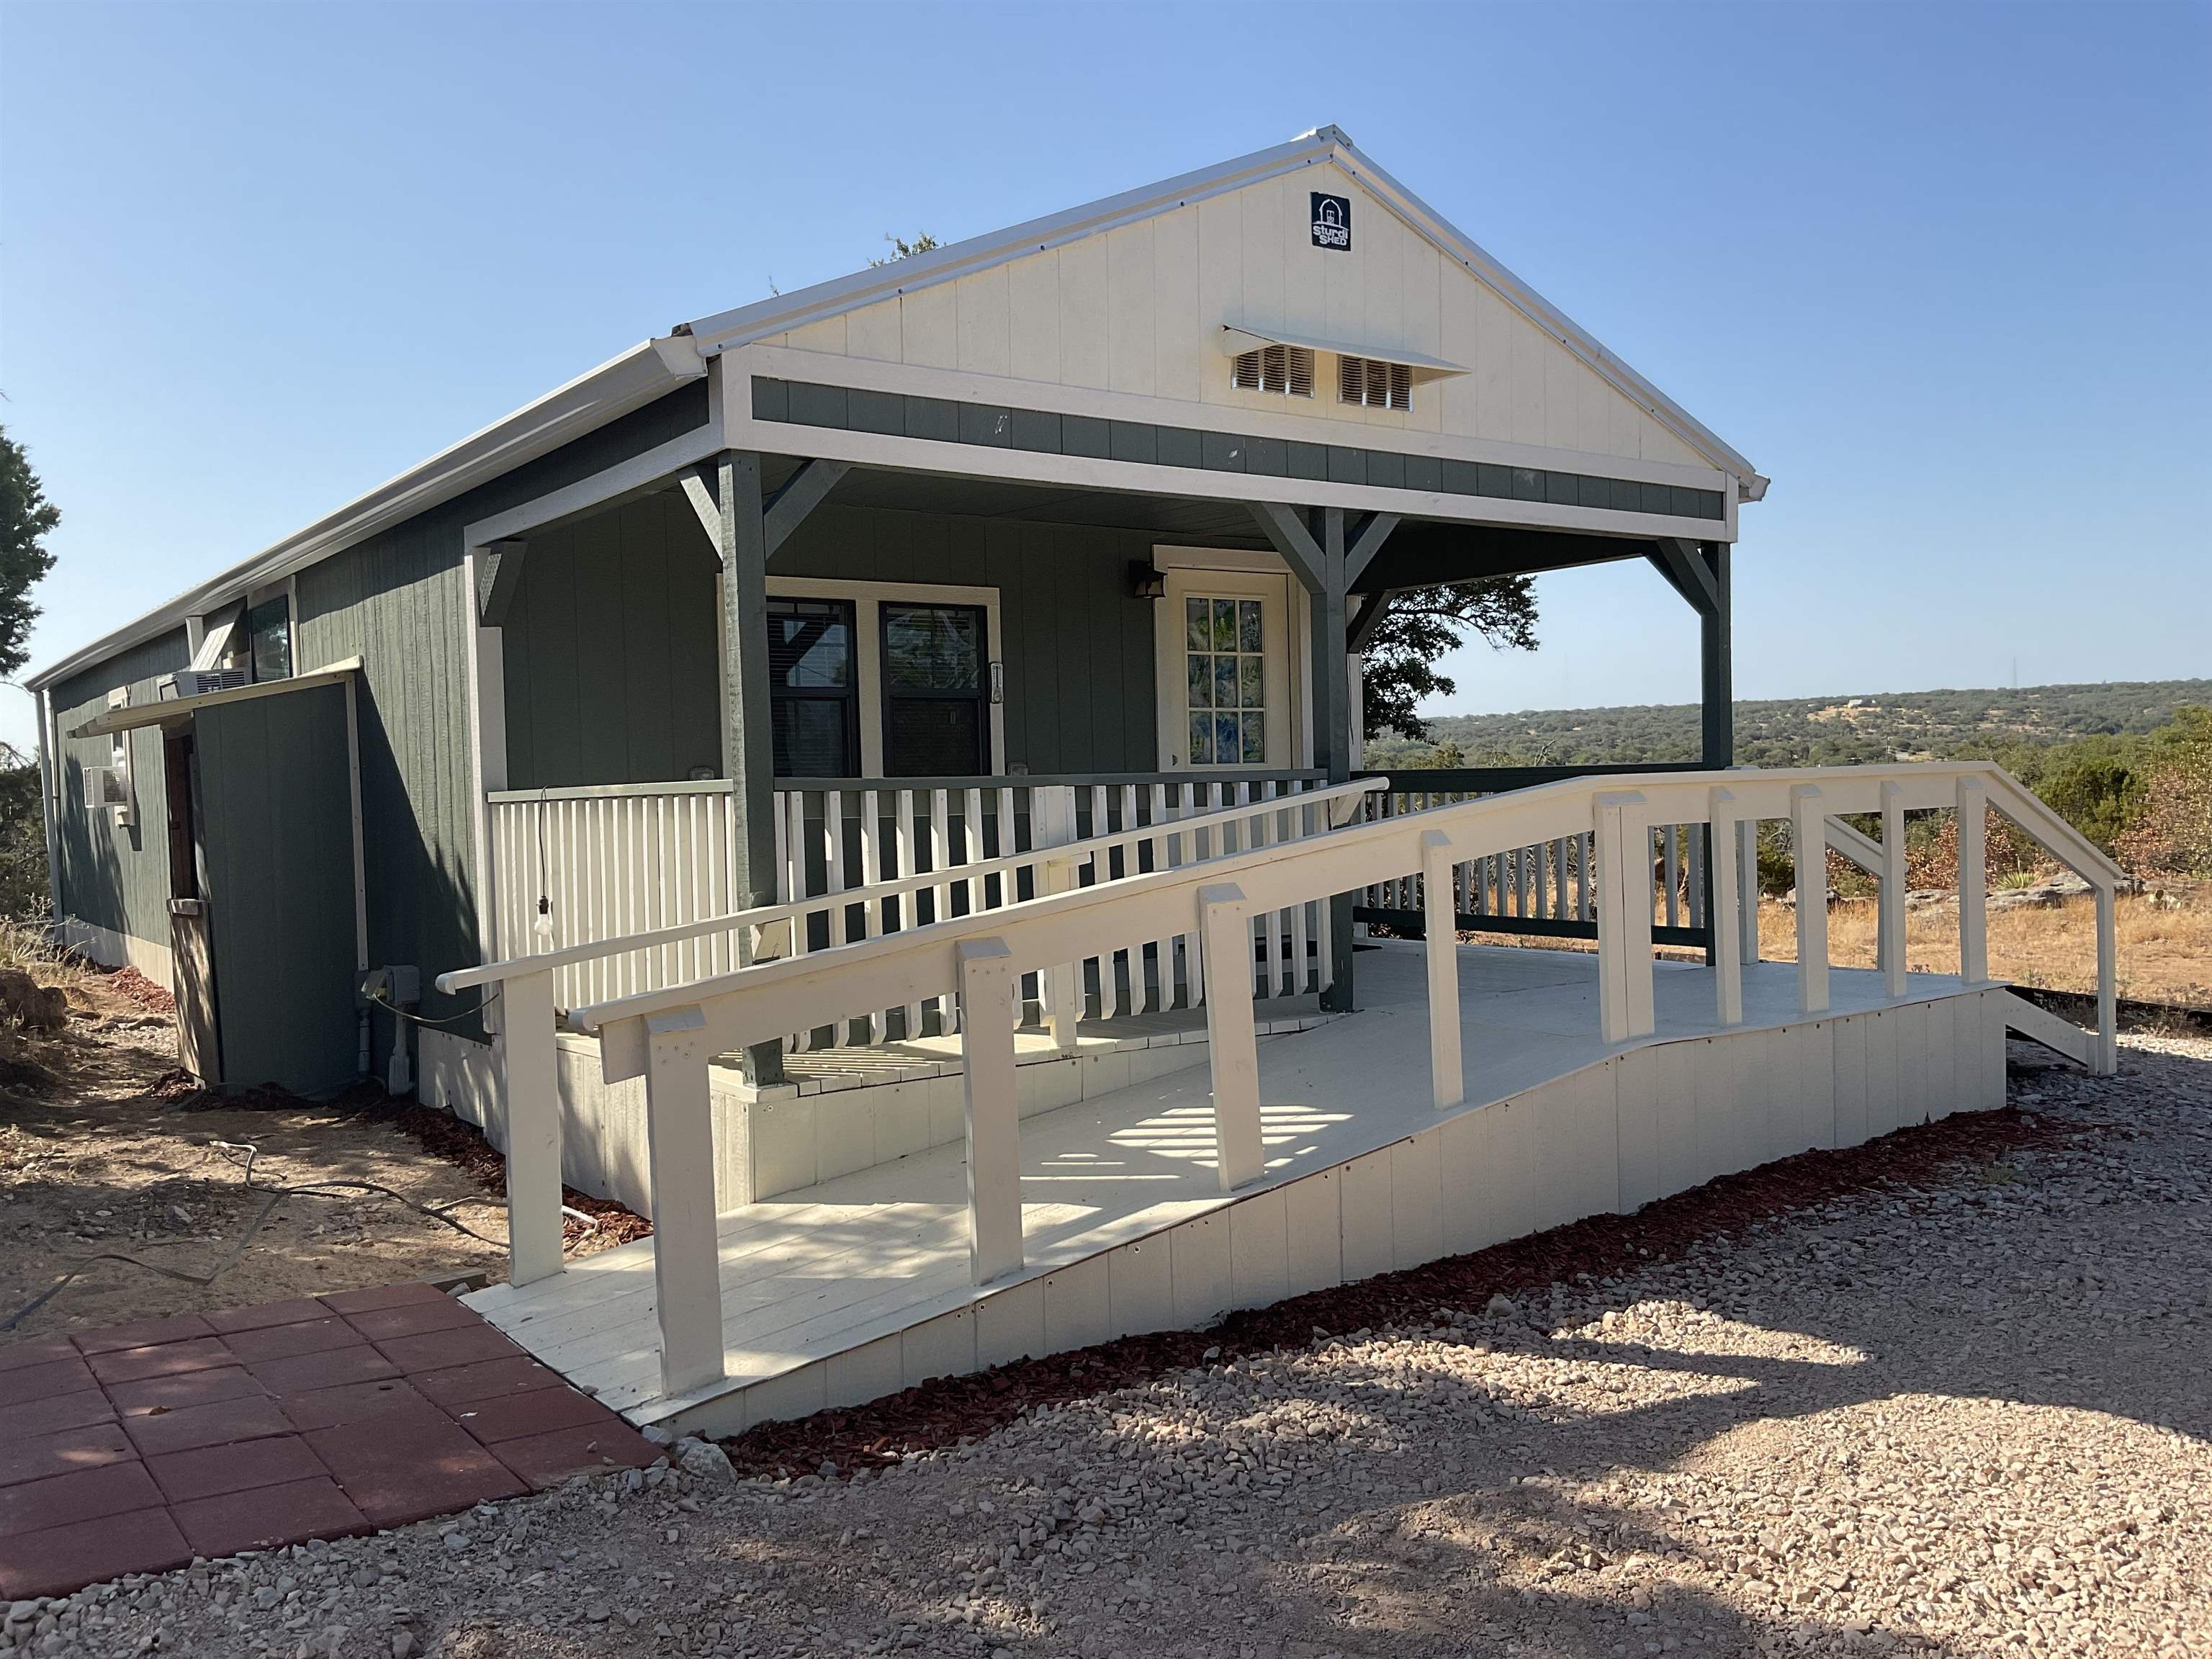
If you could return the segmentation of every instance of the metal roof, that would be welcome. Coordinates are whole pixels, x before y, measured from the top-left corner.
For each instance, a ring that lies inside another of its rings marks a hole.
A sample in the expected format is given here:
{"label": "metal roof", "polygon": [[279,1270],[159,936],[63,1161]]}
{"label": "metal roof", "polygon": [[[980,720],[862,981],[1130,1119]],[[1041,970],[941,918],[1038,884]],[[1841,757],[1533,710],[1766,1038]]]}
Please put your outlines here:
{"label": "metal roof", "polygon": [[[38,690],[356,544],[702,376],[707,358],[759,339],[941,283],[1304,167],[1332,162],[1359,182],[1399,219],[1495,289],[1507,302],[1716,466],[1739,477],[1747,500],[1759,500],[1767,483],[1750,462],[1368,158],[1340,128],[1326,125],[1285,143],[1003,230],[678,325],[668,335],[644,342],[441,452],[252,557],[27,677],[29,687]],[[1410,362],[1406,353],[1366,352]],[[1428,359],[1432,373],[1452,368]]]}

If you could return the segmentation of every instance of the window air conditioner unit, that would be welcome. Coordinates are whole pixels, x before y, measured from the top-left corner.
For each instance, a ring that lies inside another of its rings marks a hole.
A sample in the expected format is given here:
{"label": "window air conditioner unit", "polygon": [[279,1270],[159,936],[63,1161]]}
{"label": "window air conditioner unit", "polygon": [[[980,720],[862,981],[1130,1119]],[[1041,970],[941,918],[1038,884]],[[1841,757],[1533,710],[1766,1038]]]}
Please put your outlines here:
{"label": "window air conditioner unit", "polygon": [[243,667],[222,669],[189,669],[178,671],[161,678],[157,684],[157,700],[170,701],[244,687],[250,683],[250,672]]}

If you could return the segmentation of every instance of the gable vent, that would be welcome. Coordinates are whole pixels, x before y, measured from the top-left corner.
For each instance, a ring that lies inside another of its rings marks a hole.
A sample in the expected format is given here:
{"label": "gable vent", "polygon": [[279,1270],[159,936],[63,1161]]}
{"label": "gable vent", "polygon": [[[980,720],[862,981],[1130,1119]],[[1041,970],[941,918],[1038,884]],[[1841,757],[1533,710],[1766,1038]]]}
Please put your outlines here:
{"label": "gable vent", "polygon": [[1412,369],[1408,365],[1346,355],[1339,356],[1338,389],[1340,403],[1407,411],[1411,410]]}
{"label": "gable vent", "polygon": [[1232,384],[1238,388],[1302,398],[1313,397],[1315,353],[1307,348],[1273,344],[1239,354],[1232,361]]}

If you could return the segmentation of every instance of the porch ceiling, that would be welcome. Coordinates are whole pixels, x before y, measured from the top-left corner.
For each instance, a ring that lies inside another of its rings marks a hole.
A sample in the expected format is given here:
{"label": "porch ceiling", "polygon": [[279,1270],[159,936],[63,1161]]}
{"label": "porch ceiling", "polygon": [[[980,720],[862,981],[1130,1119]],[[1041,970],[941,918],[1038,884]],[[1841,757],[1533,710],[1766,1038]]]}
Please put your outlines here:
{"label": "porch ceiling", "polygon": [[[1006,480],[855,467],[840,481],[831,499],[836,504],[1148,532],[1168,544],[1259,550],[1269,547],[1242,503],[1101,490],[1079,490]],[[1462,521],[1407,520],[1396,529],[1352,589],[1360,592],[1645,558],[1654,544],[1648,540],[1517,527],[1473,526]],[[763,481],[772,495],[802,464],[795,458],[768,458]]]}

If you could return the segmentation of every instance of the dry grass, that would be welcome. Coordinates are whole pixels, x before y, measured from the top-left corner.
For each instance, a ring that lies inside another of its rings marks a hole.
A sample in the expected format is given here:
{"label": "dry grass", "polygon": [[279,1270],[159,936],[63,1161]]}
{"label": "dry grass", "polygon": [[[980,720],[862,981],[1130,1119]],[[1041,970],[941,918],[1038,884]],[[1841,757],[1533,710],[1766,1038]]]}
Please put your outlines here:
{"label": "dry grass", "polygon": [[[2116,908],[2119,994],[2123,998],[2212,1009],[2212,896],[2201,890],[2167,900],[2122,896]],[[1996,977],[2039,988],[2093,993],[2096,978],[2095,911],[2093,899],[2083,895],[2055,907],[2023,906],[1990,914],[1988,924],[1989,971]],[[1907,912],[1907,967],[1915,971],[1958,972],[1958,921],[1955,905]],[[1871,900],[1848,900],[1832,905],[1829,917],[1829,959],[1838,966],[1876,966],[1877,911]],[[1761,955],[1771,960],[1795,960],[1795,913],[1791,908],[1767,901],[1760,908]]]}

